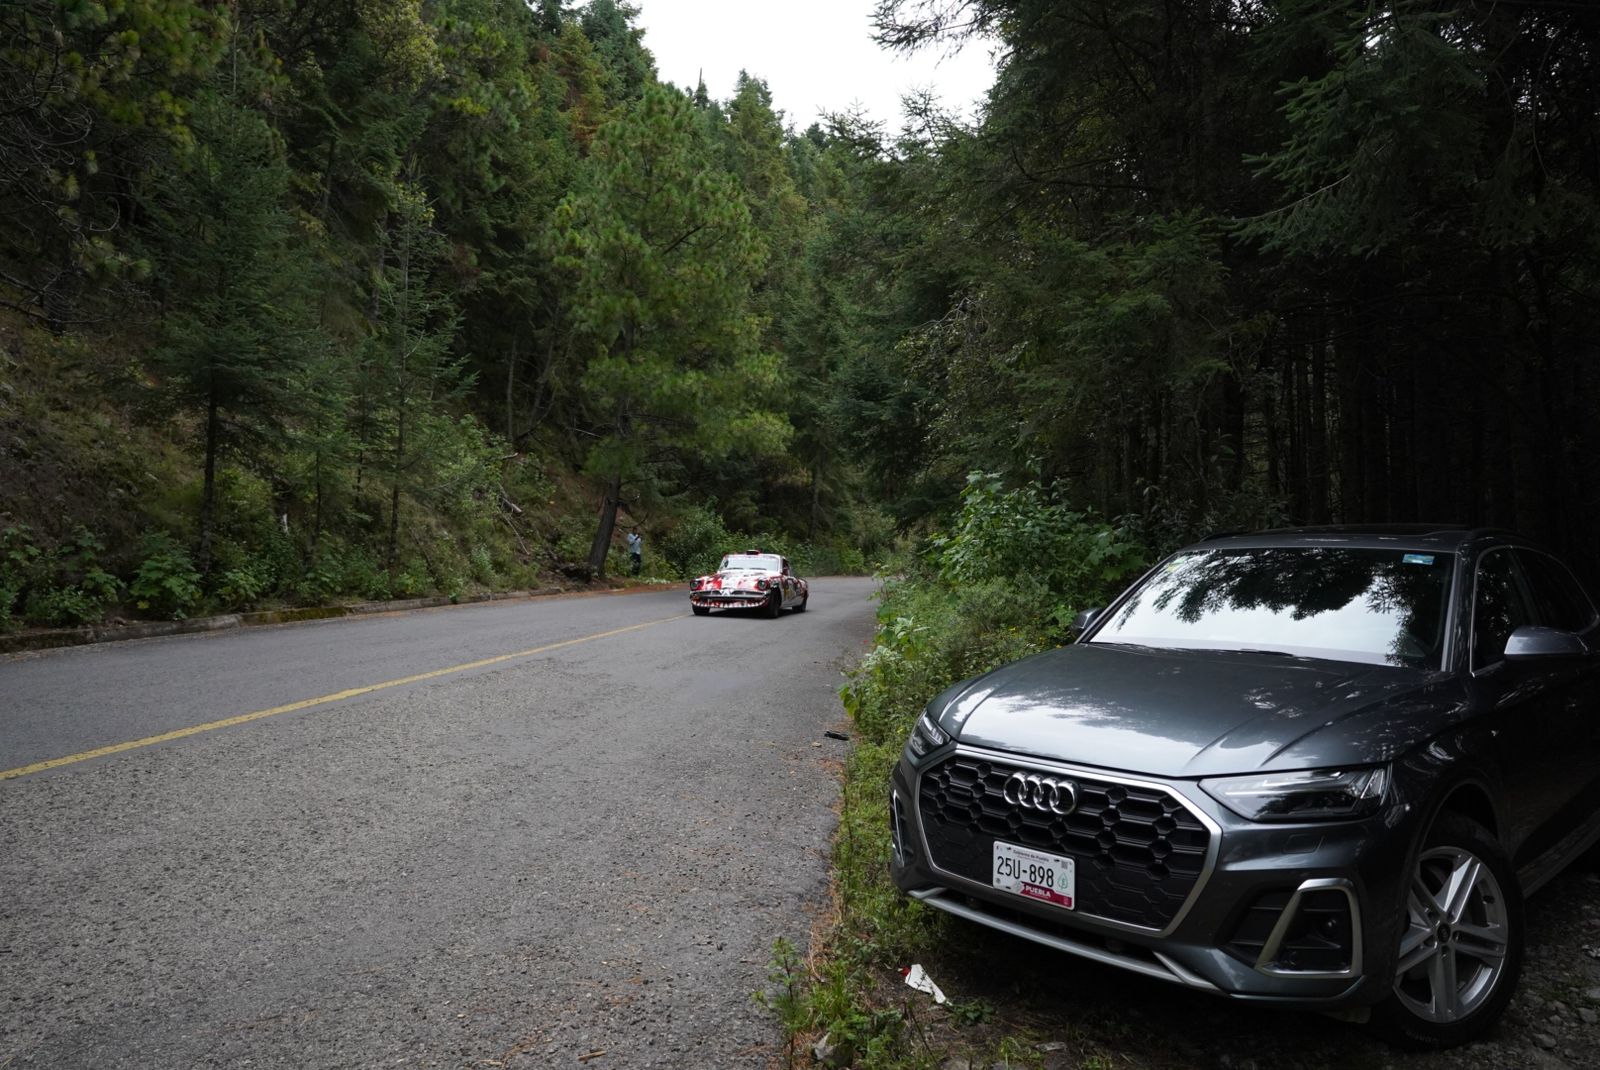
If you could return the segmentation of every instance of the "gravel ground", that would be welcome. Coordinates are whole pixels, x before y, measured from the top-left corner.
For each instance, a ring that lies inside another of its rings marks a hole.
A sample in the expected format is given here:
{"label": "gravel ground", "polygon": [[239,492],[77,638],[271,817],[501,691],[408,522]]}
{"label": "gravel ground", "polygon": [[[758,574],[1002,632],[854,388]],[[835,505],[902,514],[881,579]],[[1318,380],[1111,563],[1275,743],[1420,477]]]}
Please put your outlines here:
{"label": "gravel ground", "polygon": [[[1584,859],[1528,902],[1529,945],[1521,984],[1509,1012],[1487,1040],[1437,1055],[1400,1052],[1366,1035],[1359,1027],[1314,1015],[1244,1007],[1065,956],[1039,951],[1029,944],[953,918],[944,927],[943,955],[924,963],[952,1001],[991,1006],[993,1013],[984,1027],[963,1031],[913,993],[910,1011],[938,1029],[944,1041],[981,1050],[1006,1033],[1027,1036],[1043,1070],[1217,1067],[1244,1070],[1506,1070],[1586,1070],[1600,1065],[1600,876],[1593,858]],[[905,1002],[908,990],[886,977],[881,995],[890,1002]],[[986,1064],[955,1056],[947,1063],[949,1070],[974,1070]]]}
{"label": "gravel ground", "polygon": [[[775,936],[804,940],[825,888],[840,744],[821,735],[838,720],[838,671],[871,635],[870,581],[817,580],[809,612],[779,619],[687,618],[521,660],[0,783],[0,1067],[765,1067],[777,1027],[754,1002]],[[51,753],[108,740],[124,708],[147,731],[198,692],[211,696],[177,718],[189,724],[324,692],[351,651],[385,649],[382,662],[415,673],[531,643],[686,612],[680,593],[460,609],[423,615],[426,627],[339,622],[263,631],[226,640],[160,639],[101,655],[71,652],[0,664],[0,769]],[[502,622],[510,636],[458,641],[486,621]],[[17,697],[49,697],[60,726]],[[229,674],[237,672],[251,693],[230,700]]]}

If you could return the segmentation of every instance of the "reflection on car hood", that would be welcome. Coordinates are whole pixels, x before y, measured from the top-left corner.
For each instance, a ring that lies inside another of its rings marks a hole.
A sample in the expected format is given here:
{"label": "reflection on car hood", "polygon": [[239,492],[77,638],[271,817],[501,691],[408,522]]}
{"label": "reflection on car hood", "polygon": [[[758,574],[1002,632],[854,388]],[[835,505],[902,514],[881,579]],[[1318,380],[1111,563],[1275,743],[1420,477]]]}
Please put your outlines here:
{"label": "reflection on car hood", "polygon": [[773,572],[761,572],[749,570],[734,570],[725,572],[720,572],[705,578],[708,585],[717,588],[737,589],[754,587],[757,580],[774,580],[779,578],[780,574]]}
{"label": "reflection on car hood", "polygon": [[963,743],[1087,765],[1164,776],[1206,776],[1274,769],[1300,769],[1386,761],[1460,717],[1464,708],[1457,683],[1449,675],[1410,669],[1236,652],[1159,650],[1142,647],[1089,644],[1064,647],[1008,665],[977,680],[946,707],[945,723]]}

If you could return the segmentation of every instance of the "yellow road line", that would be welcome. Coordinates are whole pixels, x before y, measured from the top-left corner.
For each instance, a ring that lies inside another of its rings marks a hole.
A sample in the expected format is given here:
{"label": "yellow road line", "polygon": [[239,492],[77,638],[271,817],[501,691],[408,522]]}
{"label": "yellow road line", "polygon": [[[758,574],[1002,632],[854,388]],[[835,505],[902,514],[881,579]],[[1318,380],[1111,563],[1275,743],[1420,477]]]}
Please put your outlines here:
{"label": "yellow road line", "polygon": [[0,771],[0,781],[20,777],[79,762],[163,743],[387,689],[403,686],[532,656],[574,645],[614,636],[683,618],[689,614],[678,614],[673,616],[444,668],[265,709],[14,768]]}

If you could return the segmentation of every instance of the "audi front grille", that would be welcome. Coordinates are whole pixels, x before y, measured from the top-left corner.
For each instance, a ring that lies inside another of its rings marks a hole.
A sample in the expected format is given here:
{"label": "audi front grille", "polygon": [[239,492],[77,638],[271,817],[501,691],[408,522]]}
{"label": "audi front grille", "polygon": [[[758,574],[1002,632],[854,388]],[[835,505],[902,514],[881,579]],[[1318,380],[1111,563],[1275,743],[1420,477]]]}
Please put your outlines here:
{"label": "audi front grille", "polygon": [[[1062,773],[1041,774],[1038,770],[958,753],[923,773],[918,790],[918,810],[931,861],[936,868],[984,886],[992,885],[993,842],[997,839],[1076,859],[1077,913],[1154,931],[1164,930],[1178,915],[1203,872],[1210,843],[1210,830],[1174,795],[1161,789]],[[1068,813],[1063,801],[1069,784],[1074,797]],[[1017,790],[1032,777],[1032,788]],[[1057,795],[1048,783],[1061,785]]]}

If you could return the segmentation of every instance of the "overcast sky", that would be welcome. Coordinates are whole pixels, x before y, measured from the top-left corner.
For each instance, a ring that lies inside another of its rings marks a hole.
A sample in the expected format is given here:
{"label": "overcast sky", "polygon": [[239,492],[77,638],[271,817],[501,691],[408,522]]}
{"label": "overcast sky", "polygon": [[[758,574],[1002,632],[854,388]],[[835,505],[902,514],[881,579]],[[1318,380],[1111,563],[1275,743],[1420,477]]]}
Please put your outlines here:
{"label": "overcast sky", "polygon": [[882,50],[871,40],[873,0],[633,0],[642,9],[638,24],[645,30],[644,45],[654,54],[660,79],[692,90],[701,71],[712,98],[729,99],[741,68],[766,81],[788,124],[803,130],[823,111],[838,112],[856,104],[897,132],[902,120],[900,97],[909,90],[931,88],[946,106],[973,117],[973,102],[981,99],[993,80],[993,67],[987,48],[975,41],[953,56],[936,49],[907,58]]}

